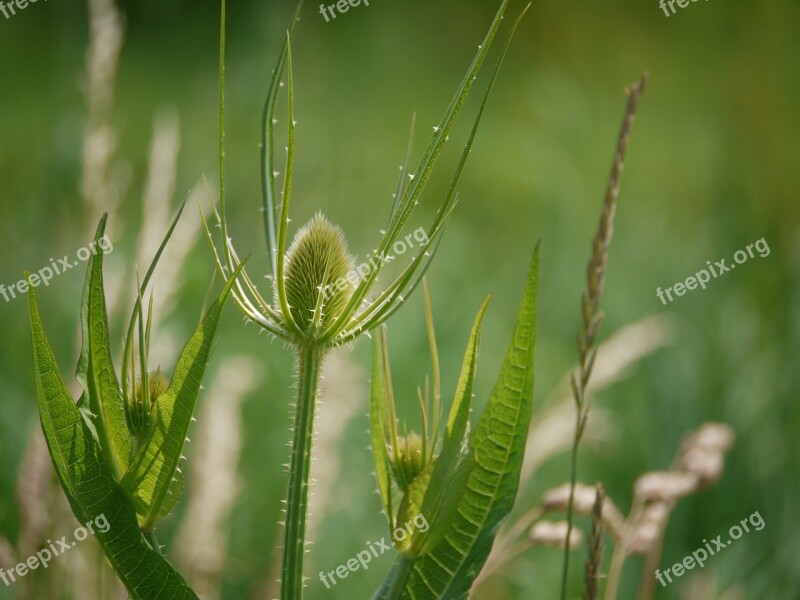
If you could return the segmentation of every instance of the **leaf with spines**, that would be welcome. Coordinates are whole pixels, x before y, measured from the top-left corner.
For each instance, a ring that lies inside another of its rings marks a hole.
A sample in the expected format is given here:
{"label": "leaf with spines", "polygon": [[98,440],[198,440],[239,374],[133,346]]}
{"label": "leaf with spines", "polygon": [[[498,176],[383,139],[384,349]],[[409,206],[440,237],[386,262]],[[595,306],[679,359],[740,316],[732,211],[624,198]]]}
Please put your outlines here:
{"label": "leaf with spines", "polygon": [[182,470],[179,465],[176,470],[158,514],[157,520],[163,519],[173,510],[180,500],[183,494],[185,487],[185,478]]}
{"label": "leaf with spines", "polygon": [[227,282],[221,294],[211,306],[195,332],[184,348],[174,370],[168,389],[157,400],[153,408],[149,433],[133,460],[130,468],[122,480],[122,487],[132,498],[137,511],[142,519],[142,530],[151,531],[156,521],[163,513],[181,456],[205,369],[210,355],[212,341],[225,303],[237,276],[240,272],[241,266]]}
{"label": "leaf with spines", "polygon": [[44,435],[60,482],[74,514],[81,523],[87,523],[101,516],[105,517],[109,525],[106,531],[95,529],[95,536],[101,545],[110,564],[134,600],[199,600],[197,596],[173,567],[150,546],[141,533],[136,512],[129,498],[116,481],[102,450],[69,393],[59,373],[55,358],[43,328],[37,304],[35,290],[32,285],[29,292],[29,308],[33,342],[34,377],[38,408]]}
{"label": "leaf with spines", "polygon": [[[158,263],[177,225],[185,207],[185,201],[180,206],[153,259],[137,291],[137,298],[143,294],[148,285]],[[134,330],[137,320],[141,315],[140,309],[141,307],[140,302],[135,302],[128,325],[123,352],[123,371],[133,364],[132,357]],[[133,385],[135,379],[132,366],[130,378],[122,377],[122,396],[128,400],[130,392],[128,388],[129,384]],[[145,364],[142,368],[146,368]]]}
{"label": "leaf with spines", "polygon": [[529,268],[525,289],[512,340],[504,360],[498,382],[483,413],[471,442],[476,461],[450,531],[431,553],[416,560],[408,576],[401,598],[405,600],[464,600],[488,556],[498,529],[511,510],[517,493],[531,412],[533,390],[539,250],[538,243]]}

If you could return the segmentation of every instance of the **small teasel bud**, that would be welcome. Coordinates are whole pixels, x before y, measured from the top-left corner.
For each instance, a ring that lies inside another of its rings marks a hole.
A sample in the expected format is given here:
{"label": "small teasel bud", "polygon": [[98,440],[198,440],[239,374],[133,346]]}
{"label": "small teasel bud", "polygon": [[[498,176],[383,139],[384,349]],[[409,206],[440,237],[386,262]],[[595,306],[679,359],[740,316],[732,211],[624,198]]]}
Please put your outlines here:
{"label": "small teasel bud", "polygon": [[[344,311],[353,293],[356,274],[353,258],[350,253],[342,230],[328,221],[321,213],[317,213],[310,222],[298,231],[286,255],[285,283],[287,299],[292,317],[303,332],[311,333],[336,319]],[[315,314],[319,315],[315,326]]]}
{"label": "small teasel bud", "polygon": [[158,369],[148,373],[148,386],[149,406],[145,406],[145,398],[143,392],[141,378],[137,378],[133,392],[133,400],[130,407],[131,430],[137,435],[143,434],[146,430],[149,424],[153,406],[157,400],[169,388],[169,381],[165,375]]}
{"label": "small teasel bud", "polygon": [[392,465],[393,473],[398,484],[403,489],[407,488],[422,470],[425,466],[425,457],[423,453],[423,441],[421,436],[415,432],[411,432],[406,435],[399,438],[398,445],[393,454]]}

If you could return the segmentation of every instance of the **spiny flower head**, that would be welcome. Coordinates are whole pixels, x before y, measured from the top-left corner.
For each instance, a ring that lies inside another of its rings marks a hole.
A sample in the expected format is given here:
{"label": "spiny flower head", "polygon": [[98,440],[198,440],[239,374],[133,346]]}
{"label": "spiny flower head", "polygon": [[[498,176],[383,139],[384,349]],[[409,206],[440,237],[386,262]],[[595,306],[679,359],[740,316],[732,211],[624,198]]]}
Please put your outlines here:
{"label": "spiny flower head", "polygon": [[[328,221],[321,213],[317,213],[310,222],[299,230],[286,255],[285,277],[287,297],[293,320],[304,333],[311,335],[341,315],[351,298],[357,279],[353,281],[357,274],[354,269],[354,261],[348,250],[347,243],[342,230]],[[276,289],[276,311],[282,310]]]}

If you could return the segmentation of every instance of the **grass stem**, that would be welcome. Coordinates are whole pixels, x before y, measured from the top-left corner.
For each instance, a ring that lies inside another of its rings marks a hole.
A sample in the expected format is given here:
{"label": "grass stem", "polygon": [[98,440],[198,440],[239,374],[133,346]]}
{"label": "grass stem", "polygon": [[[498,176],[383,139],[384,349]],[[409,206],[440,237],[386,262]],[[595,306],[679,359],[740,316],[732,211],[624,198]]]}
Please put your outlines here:
{"label": "grass stem", "polygon": [[574,498],[578,464],[578,451],[590,415],[590,401],[586,393],[596,357],[596,341],[604,315],[599,306],[603,293],[609,246],[613,235],[613,226],[620,186],[621,177],[628,148],[631,130],[642,93],[645,88],[648,76],[646,71],[640,81],[627,88],[628,101],[617,143],[598,228],[592,243],[592,250],[586,271],[586,289],[581,298],[582,327],[577,336],[579,364],[571,379],[571,384],[576,406],[576,426],[571,455],[570,482],[570,492],[567,510],[567,529],[563,563],[560,600],[566,600],[571,548],[570,542],[573,526]]}

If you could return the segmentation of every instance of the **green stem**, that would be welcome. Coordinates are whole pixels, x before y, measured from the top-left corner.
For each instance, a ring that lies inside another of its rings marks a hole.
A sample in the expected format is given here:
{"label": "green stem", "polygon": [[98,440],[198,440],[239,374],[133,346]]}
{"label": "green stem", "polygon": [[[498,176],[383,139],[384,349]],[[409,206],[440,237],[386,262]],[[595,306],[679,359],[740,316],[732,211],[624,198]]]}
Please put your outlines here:
{"label": "green stem", "polygon": [[372,600],[397,600],[401,595],[405,587],[406,582],[415,560],[399,552],[390,572],[379,589],[374,595]]}
{"label": "green stem", "polygon": [[567,589],[570,555],[571,551],[570,542],[573,526],[574,514],[574,497],[577,478],[578,456],[578,451],[580,442],[578,430],[580,426],[580,408],[578,411],[578,420],[576,424],[576,432],[571,454],[570,485],[570,491],[567,510],[567,530],[564,553],[562,574],[561,591],[561,600],[565,600],[567,595]]}
{"label": "green stem", "polygon": [[281,600],[301,600],[303,592],[303,565],[305,550],[305,539],[308,505],[310,473],[316,399],[324,350],[315,346],[301,347],[298,352],[299,362],[294,429],[289,471],[289,483],[287,501],[282,570]]}

